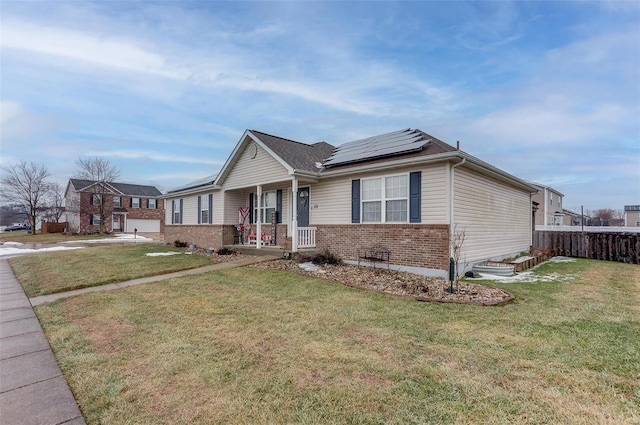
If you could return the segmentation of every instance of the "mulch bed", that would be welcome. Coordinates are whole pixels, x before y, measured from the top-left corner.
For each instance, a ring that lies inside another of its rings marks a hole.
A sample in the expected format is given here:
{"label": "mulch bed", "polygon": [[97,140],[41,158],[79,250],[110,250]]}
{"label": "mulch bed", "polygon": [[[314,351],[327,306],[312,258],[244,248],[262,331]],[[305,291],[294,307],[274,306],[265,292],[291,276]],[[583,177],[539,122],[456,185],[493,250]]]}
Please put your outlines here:
{"label": "mulch bed", "polygon": [[305,270],[299,267],[299,262],[292,260],[278,260],[256,264],[251,267],[282,270],[319,278],[324,278],[341,283],[348,286],[399,296],[413,298],[419,301],[436,302],[444,302],[483,305],[497,305],[512,301],[516,298],[504,290],[474,283],[460,282],[455,293],[448,293],[449,282],[444,279],[378,268],[362,267],[347,264],[318,266],[324,273]]}

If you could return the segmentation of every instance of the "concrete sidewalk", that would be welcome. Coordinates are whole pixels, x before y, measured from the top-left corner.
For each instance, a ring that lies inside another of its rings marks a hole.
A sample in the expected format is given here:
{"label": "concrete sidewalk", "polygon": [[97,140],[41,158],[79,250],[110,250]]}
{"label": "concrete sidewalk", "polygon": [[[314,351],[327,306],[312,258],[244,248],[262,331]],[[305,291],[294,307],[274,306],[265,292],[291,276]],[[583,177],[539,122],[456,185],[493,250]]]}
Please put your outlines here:
{"label": "concrete sidewalk", "polygon": [[57,363],[44,333],[22,288],[15,278],[6,260],[0,260],[0,420],[2,424],[22,425],[37,424],[41,425],[52,424],[78,425],[85,423],[78,406]]}
{"label": "concrete sidewalk", "polygon": [[6,260],[0,258],[0,423],[15,425],[74,425],[85,424],[79,408],[57,363],[48,342],[32,308],[37,305],[90,292],[114,290],[140,284],[155,282],[172,278],[243,266],[281,258],[274,256],[259,256],[161,275],[32,298],[28,299]]}

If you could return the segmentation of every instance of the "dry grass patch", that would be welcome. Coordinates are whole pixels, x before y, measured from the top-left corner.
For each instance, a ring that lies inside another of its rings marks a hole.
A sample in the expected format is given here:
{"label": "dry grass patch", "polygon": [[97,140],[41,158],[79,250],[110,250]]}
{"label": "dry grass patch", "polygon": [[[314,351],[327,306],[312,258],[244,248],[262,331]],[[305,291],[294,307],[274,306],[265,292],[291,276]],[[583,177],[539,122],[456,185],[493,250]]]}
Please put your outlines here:
{"label": "dry grass patch", "polygon": [[32,297],[117,282],[121,282],[138,278],[163,274],[213,264],[209,258],[195,255],[180,255],[148,257],[144,254],[160,252],[180,252],[180,250],[153,244],[128,245],[91,247],[77,250],[53,252],[12,258],[8,260],[13,271],[28,296]]}
{"label": "dry grass patch", "polygon": [[[535,423],[637,423],[640,419],[640,392],[636,389],[640,370],[640,356],[636,343],[640,338],[640,321],[630,303],[618,307],[619,322],[593,308],[582,310],[580,322],[574,312],[582,308],[583,299],[566,297],[574,283],[512,284],[503,286],[524,301],[501,307],[419,303],[283,272],[244,268],[188,277],[106,293],[96,293],[37,307],[37,312],[88,423],[186,424],[357,423],[484,423],[488,424]],[[628,291],[630,279],[640,277],[640,269],[620,266],[623,279],[611,287],[611,298]],[[580,277],[603,263],[583,262]],[[580,281],[584,286],[601,285],[597,282]]]}

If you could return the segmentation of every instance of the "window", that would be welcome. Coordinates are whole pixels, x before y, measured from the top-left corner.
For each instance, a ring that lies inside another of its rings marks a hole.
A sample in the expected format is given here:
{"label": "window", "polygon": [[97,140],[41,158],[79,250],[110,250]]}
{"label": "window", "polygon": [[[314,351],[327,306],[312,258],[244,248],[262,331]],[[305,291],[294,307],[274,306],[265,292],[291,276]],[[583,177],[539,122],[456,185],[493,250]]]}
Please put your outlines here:
{"label": "window", "polygon": [[205,224],[209,223],[209,197],[206,195],[200,195],[198,201],[200,218],[199,219],[199,223]]}
{"label": "window", "polygon": [[131,198],[131,207],[134,208],[140,208],[141,203],[140,202],[140,198],[138,197],[134,197],[136,198]]}
{"label": "window", "polygon": [[98,194],[93,194],[91,204],[94,205],[101,205],[102,195]]}
{"label": "window", "polygon": [[276,212],[277,204],[277,191],[271,191],[269,192],[263,192],[262,197],[262,202],[260,206],[258,206],[257,198],[257,194],[254,194],[254,203],[253,201],[254,209],[254,217],[257,218],[260,213],[260,221],[263,223],[271,223],[272,213]]}
{"label": "window", "polygon": [[147,202],[147,208],[152,209],[156,209],[157,207],[157,200],[155,199],[148,199]]}
{"label": "window", "polygon": [[119,196],[114,196],[113,199],[113,206],[116,207],[121,207],[121,197]]}
{"label": "window", "polygon": [[408,206],[408,176],[406,174],[379,178],[361,179],[361,190],[362,222],[407,222]]}
{"label": "window", "polygon": [[91,223],[89,224],[96,225],[100,225],[101,223],[101,215],[99,214],[93,214],[91,217]]}
{"label": "window", "polygon": [[178,199],[180,200],[172,200],[172,224],[181,224],[182,210],[182,199]]}

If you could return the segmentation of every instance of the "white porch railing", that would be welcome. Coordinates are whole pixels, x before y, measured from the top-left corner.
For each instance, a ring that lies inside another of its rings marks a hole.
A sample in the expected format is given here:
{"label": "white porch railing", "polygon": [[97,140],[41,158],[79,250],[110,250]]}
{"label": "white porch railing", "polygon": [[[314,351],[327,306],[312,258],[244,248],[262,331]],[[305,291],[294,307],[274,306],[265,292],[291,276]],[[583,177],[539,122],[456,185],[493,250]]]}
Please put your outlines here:
{"label": "white porch railing", "polygon": [[316,245],[316,233],[317,227],[298,227],[298,248],[314,248]]}

